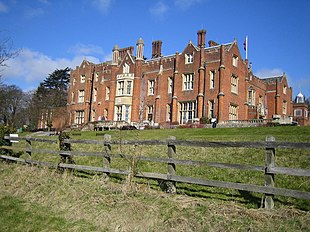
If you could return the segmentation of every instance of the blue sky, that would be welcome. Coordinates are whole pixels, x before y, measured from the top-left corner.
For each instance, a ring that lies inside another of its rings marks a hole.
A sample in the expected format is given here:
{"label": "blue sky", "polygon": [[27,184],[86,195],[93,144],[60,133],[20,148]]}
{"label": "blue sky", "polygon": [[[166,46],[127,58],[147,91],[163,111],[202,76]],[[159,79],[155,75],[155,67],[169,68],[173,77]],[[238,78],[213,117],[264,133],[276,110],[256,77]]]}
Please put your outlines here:
{"label": "blue sky", "polygon": [[26,91],[37,88],[38,84],[57,68],[59,69],[67,67],[74,68],[81,63],[84,57],[93,62],[97,63],[110,59],[113,46],[117,44],[121,47],[134,46],[141,36],[145,43],[145,56],[150,58],[152,40],[163,40],[162,51],[164,55],[173,54],[177,51],[182,51],[190,39],[197,44],[197,31],[202,28],[207,30],[206,39],[222,43],[232,42],[236,37],[244,59],[243,42],[247,34],[249,41],[248,51],[249,60],[253,65],[253,72],[261,77],[279,75],[285,72],[292,87],[294,96],[301,90],[306,96],[310,97],[310,1],[304,0],[220,0],[216,1],[205,0],[39,0],[0,0],[0,38],[11,37],[15,49],[22,49],[18,57],[7,62],[8,66],[3,72],[6,84],[15,84]]}

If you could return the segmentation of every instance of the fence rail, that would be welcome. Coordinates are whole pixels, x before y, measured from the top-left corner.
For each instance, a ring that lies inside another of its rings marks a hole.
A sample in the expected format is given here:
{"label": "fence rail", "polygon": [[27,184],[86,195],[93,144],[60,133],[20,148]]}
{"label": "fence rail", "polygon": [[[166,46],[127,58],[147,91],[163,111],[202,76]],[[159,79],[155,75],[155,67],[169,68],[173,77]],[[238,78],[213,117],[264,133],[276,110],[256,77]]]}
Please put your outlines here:
{"label": "fence rail", "polygon": [[[24,151],[28,154],[27,159],[23,159],[4,155],[0,156],[1,159],[24,163],[33,165],[46,166],[52,168],[72,169],[79,170],[101,172],[107,174],[113,174],[130,175],[130,170],[120,170],[111,168],[111,159],[119,158],[126,159],[133,159],[134,155],[118,154],[112,154],[111,149],[113,145],[130,145],[141,146],[145,145],[152,146],[167,146],[167,158],[140,156],[138,157],[139,161],[155,162],[167,164],[167,174],[154,173],[150,172],[141,172],[135,173],[136,177],[153,179],[165,181],[170,184],[170,191],[176,191],[176,182],[241,190],[260,193],[264,193],[263,200],[265,208],[274,208],[274,203],[273,196],[278,195],[310,200],[310,192],[275,187],[275,175],[281,174],[305,177],[310,177],[310,170],[297,168],[279,167],[275,165],[276,149],[280,148],[291,149],[310,149],[310,143],[276,142],[273,137],[267,137],[265,142],[219,142],[199,141],[177,140],[173,136],[165,140],[111,140],[111,136],[105,135],[103,140],[84,140],[62,139],[58,141],[54,139],[47,139],[26,137],[12,138],[5,135],[5,140],[25,140],[28,145],[24,148],[9,146],[4,146],[0,148],[13,150]],[[265,166],[255,166],[240,164],[223,163],[192,160],[177,159],[176,146],[202,147],[221,148],[257,148],[265,150]],[[185,176],[181,176],[177,175],[176,165],[186,165],[214,167],[224,169],[233,169],[264,172],[265,186],[256,185],[214,180],[209,180]],[[76,144],[91,144],[103,145],[105,151],[99,152],[61,150],[37,149],[32,149],[31,141],[55,144],[63,144],[67,145]],[[95,156],[104,158],[103,167],[88,166],[74,164],[73,156]],[[58,164],[33,160],[30,158],[32,153],[59,155],[61,159]]]}

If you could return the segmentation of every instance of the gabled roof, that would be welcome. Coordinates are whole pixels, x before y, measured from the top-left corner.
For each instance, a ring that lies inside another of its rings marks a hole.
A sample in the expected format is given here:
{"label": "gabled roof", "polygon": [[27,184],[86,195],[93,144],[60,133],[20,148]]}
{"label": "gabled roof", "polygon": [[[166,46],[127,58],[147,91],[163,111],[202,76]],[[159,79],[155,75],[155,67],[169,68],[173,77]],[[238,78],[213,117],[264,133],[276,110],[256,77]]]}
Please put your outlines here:
{"label": "gabled roof", "polygon": [[266,83],[270,84],[275,83],[278,81],[278,82],[282,82],[284,77],[284,75],[280,75],[282,76],[277,76],[265,78],[262,78],[260,79]]}
{"label": "gabled roof", "polygon": [[[220,49],[221,45],[222,44],[218,44],[218,45],[210,47],[206,47],[205,50],[206,51],[212,52],[217,51]],[[224,48],[226,52],[230,51],[230,50],[232,47],[234,43],[235,42],[232,42],[224,44],[223,43],[224,47]]]}
{"label": "gabled roof", "polygon": [[83,64],[88,65],[92,64],[93,66],[94,64],[94,63],[87,61],[85,57],[84,58],[80,66],[81,68]]}
{"label": "gabled roof", "polygon": [[129,57],[133,65],[134,63],[135,65],[135,58],[132,54],[131,55],[127,49],[126,54],[121,61],[120,64],[123,64],[125,61],[126,57]]}
{"label": "gabled roof", "polygon": [[197,46],[193,44],[191,40],[190,40],[186,47],[185,48],[182,53],[184,53],[184,51],[190,47],[192,47],[197,51],[201,50],[197,47]]}

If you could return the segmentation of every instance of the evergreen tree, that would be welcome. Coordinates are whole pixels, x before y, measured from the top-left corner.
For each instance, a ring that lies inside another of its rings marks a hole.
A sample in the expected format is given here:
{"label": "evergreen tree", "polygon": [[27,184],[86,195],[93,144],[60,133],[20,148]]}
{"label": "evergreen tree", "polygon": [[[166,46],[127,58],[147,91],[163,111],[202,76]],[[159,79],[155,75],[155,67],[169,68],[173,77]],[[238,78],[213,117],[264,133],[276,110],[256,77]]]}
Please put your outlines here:
{"label": "evergreen tree", "polygon": [[66,106],[67,100],[67,92],[68,86],[70,79],[69,68],[64,68],[66,69],[57,69],[52,73],[42,82],[41,82],[39,86],[35,92],[35,98],[40,109]]}
{"label": "evergreen tree", "polygon": [[[42,82],[41,82],[39,86],[34,93],[31,105],[32,113],[35,117],[36,120],[32,120],[33,122],[37,122],[43,111],[48,112],[57,107],[65,107],[67,103],[67,92],[68,86],[70,79],[70,70],[68,67],[64,69],[56,69],[53,73],[49,74],[47,78]],[[48,119],[48,127],[52,127],[51,122],[52,119]],[[35,124],[32,126],[36,126]]]}

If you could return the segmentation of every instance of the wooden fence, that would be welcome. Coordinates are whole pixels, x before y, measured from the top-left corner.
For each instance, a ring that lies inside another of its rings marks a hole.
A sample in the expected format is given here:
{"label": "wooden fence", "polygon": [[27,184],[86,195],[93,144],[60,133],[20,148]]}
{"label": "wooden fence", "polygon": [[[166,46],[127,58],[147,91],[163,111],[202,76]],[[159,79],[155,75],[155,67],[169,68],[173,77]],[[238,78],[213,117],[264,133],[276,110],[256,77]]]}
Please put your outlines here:
{"label": "wooden fence", "polygon": [[[102,140],[85,140],[63,139],[60,141],[49,139],[25,137],[15,138],[5,136],[5,140],[25,140],[27,145],[24,149],[12,146],[1,147],[6,149],[26,151],[28,157],[24,159],[3,155],[0,156],[1,159],[54,168],[82,170],[101,172],[107,174],[114,174],[129,175],[131,170],[125,170],[113,169],[111,166],[111,159],[117,158],[132,159],[133,155],[117,154],[112,154],[112,145],[131,145],[138,146],[142,145],[157,146],[159,145],[167,147],[167,158],[140,156],[138,157],[139,161],[156,162],[167,164],[167,174],[154,173],[150,172],[140,172],[134,173],[134,177],[153,179],[163,181],[169,186],[168,191],[173,192],[177,191],[175,183],[184,183],[240,190],[261,193],[263,194],[263,204],[265,208],[274,208],[274,201],[273,196],[278,195],[310,200],[310,192],[275,187],[275,174],[284,174],[288,175],[310,177],[310,170],[296,168],[280,167],[275,165],[276,149],[279,148],[304,149],[310,150],[310,143],[276,142],[274,137],[271,136],[267,137],[265,142],[218,142],[178,140],[174,137],[170,137],[166,140],[131,140],[115,141],[111,140],[111,136],[106,134]],[[225,148],[259,148],[265,150],[265,166],[253,166],[241,164],[221,163],[178,159],[177,150],[177,146],[198,147]],[[187,165],[200,166],[202,165],[210,167],[234,169],[256,171],[264,173],[265,182],[265,186],[256,185],[205,179],[177,175],[177,165]],[[73,156],[95,156],[103,157],[104,161],[102,167],[79,165],[74,163]],[[75,143],[80,144],[95,144],[104,146],[103,152],[91,152],[71,151],[70,146]],[[35,160],[31,160],[32,153],[51,154],[55,154],[60,156],[60,162],[57,164]],[[62,150],[32,149],[32,142],[58,143],[63,144]]]}

